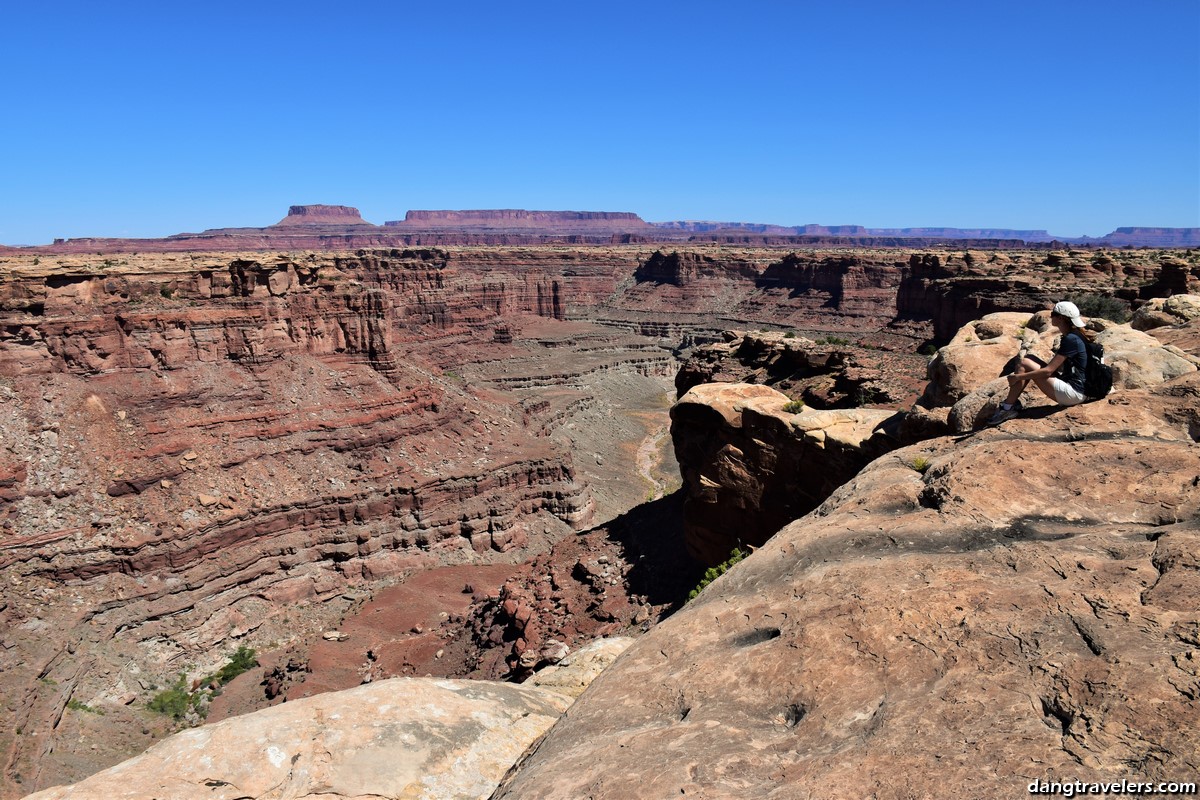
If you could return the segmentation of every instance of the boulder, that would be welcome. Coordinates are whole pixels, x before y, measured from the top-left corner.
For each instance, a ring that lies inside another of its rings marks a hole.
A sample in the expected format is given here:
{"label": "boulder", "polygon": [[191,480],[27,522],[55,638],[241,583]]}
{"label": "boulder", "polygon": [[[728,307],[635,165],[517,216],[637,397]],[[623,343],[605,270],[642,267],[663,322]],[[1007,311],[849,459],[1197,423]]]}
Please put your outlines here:
{"label": "boulder", "polygon": [[1196,370],[1196,365],[1184,355],[1180,355],[1166,349],[1156,337],[1133,329],[1129,326],[1116,326],[1097,335],[1097,342],[1105,347],[1105,362],[1114,368],[1114,386],[1129,389],[1144,388],[1156,385]]}
{"label": "boulder", "polygon": [[566,656],[559,663],[543,668],[522,685],[537,687],[575,698],[605,669],[634,642],[634,638],[617,636],[595,640],[579,650]]}
{"label": "boulder", "polygon": [[249,798],[309,797],[364,800],[381,797],[486,798],[525,749],[555,722],[571,701],[560,694],[531,687],[489,682],[397,678],[290,702],[250,714],[177,733],[142,754],[73,785],[56,787],[30,795],[28,800],[70,800],[74,799],[139,800],[155,797],[177,800],[229,800]]}
{"label": "boulder", "polygon": [[1135,311],[1130,321],[1130,325],[1137,330],[1143,331],[1181,324],[1200,317],[1200,296],[1185,294],[1162,298],[1154,298],[1146,302]]}
{"label": "boulder", "polygon": [[1023,341],[1031,343],[1037,340],[1036,331],[1029,327],[1031,316],[1026,313],[1001,312],[988,315],[963,327],[948,344],[940,349],[930,363],[927,372],[929,383],[920,401],[926,407],[952,406],[980,385],[997,377],[1010,367]]}

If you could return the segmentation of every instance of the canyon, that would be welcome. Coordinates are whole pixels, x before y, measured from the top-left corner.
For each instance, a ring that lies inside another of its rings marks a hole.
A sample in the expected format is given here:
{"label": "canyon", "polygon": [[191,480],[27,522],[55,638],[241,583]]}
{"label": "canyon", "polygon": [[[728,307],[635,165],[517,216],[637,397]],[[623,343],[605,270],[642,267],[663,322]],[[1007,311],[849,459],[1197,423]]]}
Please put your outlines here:
{"label": "canyon", "polygon": [[[769,535],[835,496],[844,504],[858,474],[886,453],[948,431],[952,390],[906,432],[865,447],[880,422],[908,412],[925,391],[923,346],[948,344],[968,323],[997,312],[1033,313],[1066,295],[1088,294],[1131,307],[1200,289],[1200,255],[1182,250],[785,249],[727,244],[492,244],[334,249],[313,226],[358,226],[358,213],[329,206],[297,213],[295,249],[255,250],[256,234],[228,239],[238,250],[75,249],[0,252],[0,567],[7,589],[0,601],[3,798],[74,781],[145,749],[176,726],[144,706],[182,673],[191,683],[220,668],[239,644],[254,646],[264,669],[244,674],[210,702],[211,719],[393,676],[522,678],[597,637],[668,629],[696,611],[675,612],[704,567],[727,556],[729,541],[697,529],[721,516],[688,511],[679,482],[701,484],[694,439],[670,441],[668,412],[677,393],[753,381],[740,403],[780,388],[829,417],[805,426],[809,440],[846,442],[837,470],[806,454],[805,502],[762,520],[753,547],[785,547]],[[1186,416],[1186,385],[1174,400],[1146,396],[1159,418]],[[675,406],[676,423],[713,413],[694,399]],[[633,220],[579,217],[577,231]],[[553,731],[538,760],[560,750]],[[517,214],[506,226],[545,224]],[[879,509],[899,490],[880,489]]]}

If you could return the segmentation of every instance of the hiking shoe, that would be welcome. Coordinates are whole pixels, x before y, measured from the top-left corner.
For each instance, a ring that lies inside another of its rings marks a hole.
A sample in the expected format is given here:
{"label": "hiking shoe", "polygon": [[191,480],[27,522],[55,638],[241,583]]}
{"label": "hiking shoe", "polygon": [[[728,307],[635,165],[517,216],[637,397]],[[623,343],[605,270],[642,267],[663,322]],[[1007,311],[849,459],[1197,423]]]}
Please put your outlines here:
{"label": "hiking shoe", "polygon": [[988,425],[997,425],[1007,420],[1018,416],[1023,407],[1022,403],[1018,401],[1010,409],[1004,409],[1002,405],[998,407],[988,422]]}

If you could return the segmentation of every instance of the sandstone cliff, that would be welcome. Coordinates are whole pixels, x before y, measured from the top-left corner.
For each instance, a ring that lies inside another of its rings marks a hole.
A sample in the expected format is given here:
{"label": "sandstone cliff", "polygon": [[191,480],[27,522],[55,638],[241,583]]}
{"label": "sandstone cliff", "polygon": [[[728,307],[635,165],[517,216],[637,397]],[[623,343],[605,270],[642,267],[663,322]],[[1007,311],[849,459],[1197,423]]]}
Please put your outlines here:
{"label": "sandstone cliff", "polygon": [[361,218],[358,209],[352,207],[336,205],[296,205],[289,208],[288,215],[277,224],[277,226],[310,225],[371,225]]}
{"label": "sandstone cliff", "polygon": [[759,223],[674,221],[649,224],[632,212],[572,211],[531,211],[520,209],[458,210],[411,210],[404,218],[376,226],[363,220],[356,208],[338,205],[295,205],[281,222],[261,228],[233,227],[178,234],[160,239],[126,239],[87,237],[55,240],[52,245],[33,248],[10,248],[0,244],[0,251],[59,253],[169,252],[304,249],[473,245],[527,245],[557,243],[599,245],[644,243],[703,242],[770,247],[812,248],[983,249],[1059,249],[1068,244],[1087,247],[1136,247],[1187,248],[1200,242],[1200,228],[1121,228],[1100,238],[1055,238],[1040,230],[929,228],[874,229],[856,225],[809,225],[785,226]]}

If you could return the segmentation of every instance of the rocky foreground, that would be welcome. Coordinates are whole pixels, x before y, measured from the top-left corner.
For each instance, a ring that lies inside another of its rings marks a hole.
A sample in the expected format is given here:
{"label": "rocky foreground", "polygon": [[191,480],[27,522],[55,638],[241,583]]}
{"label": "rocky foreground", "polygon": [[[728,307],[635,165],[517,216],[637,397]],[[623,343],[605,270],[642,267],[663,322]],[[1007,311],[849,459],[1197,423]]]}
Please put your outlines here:
{"label": "rocky foreground", "polygon": [[[932,438],[876,459],[810,514],[786,526],[680,612],[648,633],[605,673],[508,777],[496,798],[589,797],[827,798],[1024,797],[1032,780],[1193,780],[1200,771],[1200,384],[1196,354],[1155,343],[1128,350],[1120,361],[1119,386],[1107,399],[1064,410],[1042,404],[1000,427]],[[762,445],[739,473],[712,469],[707,485],[752,502],[762,466],[789,445],[764,431],[787,431],[797,419],[781,393],[732,385],[712,390],[715,423]],[[1194,342],[1198,322],[1154,332],[1166,339]],[[1004,334],[1001,316],[990,348],[1015,353],[1018,336]],[[995,395],[986,383],[957,402]],[[1127,327],[1109,329],[1110,345],[1134,333]],[[1156,379],[1141,367],[1153,360],[1161,366]]]}

